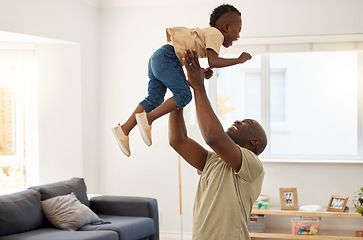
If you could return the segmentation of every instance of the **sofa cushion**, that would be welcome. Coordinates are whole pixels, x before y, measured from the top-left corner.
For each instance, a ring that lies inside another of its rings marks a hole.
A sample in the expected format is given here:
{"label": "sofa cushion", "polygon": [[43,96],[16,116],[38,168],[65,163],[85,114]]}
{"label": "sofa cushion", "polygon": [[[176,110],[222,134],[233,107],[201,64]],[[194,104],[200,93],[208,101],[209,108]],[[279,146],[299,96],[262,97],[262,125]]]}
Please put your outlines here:
{"label": "sofa cushion", "polygon": [[45,200],[41,202],[42,208],[47,219],[55,226],[61,229],[66,230],[76,230],[81,227],[87,224],[98,222],[102,221],[90,208],[83,204],[78,200],[73,192],[71,194],[60,196],[55,197]]}
{"label": "sofa cushion", "polygon": [[57,196],[71,194],[69,193],[74,192],[80,202],[84,204],[89,207],[90,205],[87,195],[87,191],[85,183],[83,178],[72,178],[72,179],[64,181],[56,182],[54,183],[41,185],[29,188],[40,192],[41,196],[41,200],[45,200]]}
{"label": "sofa cushion", "polygon": [[44,219],[41,207],[40,198],[40,193],[36,191],[32,190],[28,190],[6,195],[0,196],[0,237],[17,233],[25,232],[39,228],[43,225]]}
{"label": "sofa cushion", "polygon": [[142,239],[152,235],[155,233],[155,227],[153,218],[145,217],[119,216],[102,215],[98,216],[103,219],[103,222],[110,222],[109,224],[93,225],[88,225],[84,226],[79,229],[81,231],[107,230],[112,230],[118,233],[120,240],[137,239]]}
{"label": "sofa cushion", "polygon": [[58,240],[119,240],[117,232],[111,231],[66,231],[55,228],[42,228],[40,229],[31,231],[23,233],[16,234],[3,237],[0,237],[0,240]]}

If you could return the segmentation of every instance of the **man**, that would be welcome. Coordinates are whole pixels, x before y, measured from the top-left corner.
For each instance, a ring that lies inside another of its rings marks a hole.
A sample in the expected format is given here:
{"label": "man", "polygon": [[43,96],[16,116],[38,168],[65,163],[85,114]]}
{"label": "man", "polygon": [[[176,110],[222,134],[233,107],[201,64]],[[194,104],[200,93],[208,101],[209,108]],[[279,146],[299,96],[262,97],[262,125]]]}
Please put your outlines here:
{"label": "man", "polygon": [[253,119],[237,120],[225,133],[209,102],[204,85],[204,76],[201,70],[197,56],[194,52],[187,50],[183,60],[187,70],[188,81],[194,92],[197,117],[201,133],[205,141],[214,152],[208,151],[192,139],[188,137],[183,115],[183,109],[178,109],[170,113],[169,122],[169,143],[187,162],[198,170],[200,178],[194,204],[193,223],[193,240],[246,240],[250,239],[247,227],[247,220],[254,204],[260,193],[264,175],[263,165],[257,156],[265,149],[267,142],[266,134],[261,125]]}

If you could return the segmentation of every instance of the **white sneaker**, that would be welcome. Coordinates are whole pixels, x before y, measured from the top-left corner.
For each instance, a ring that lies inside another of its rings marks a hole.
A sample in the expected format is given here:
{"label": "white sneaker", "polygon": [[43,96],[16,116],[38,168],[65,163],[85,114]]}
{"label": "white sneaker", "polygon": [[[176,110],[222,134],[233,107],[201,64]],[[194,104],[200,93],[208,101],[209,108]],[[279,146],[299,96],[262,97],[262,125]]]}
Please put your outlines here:
{"label": "white sneaker", "polygon": [[125,135],[122,129],[120,124],[119,123],[116,127],[112,128],[112,131],[120,148],[124,154],[128,157],[129,157],[131,153],[130,154],[129,141],[129,137]]}
{"label": "white sneaker", "polygon": [[137,114],[135,114],[135,116],[143,141],[147,144],[145,145],[150,146],[152,145],[151,134],[151,125],[148,124],[147,116],[145,110],[144,112]]}

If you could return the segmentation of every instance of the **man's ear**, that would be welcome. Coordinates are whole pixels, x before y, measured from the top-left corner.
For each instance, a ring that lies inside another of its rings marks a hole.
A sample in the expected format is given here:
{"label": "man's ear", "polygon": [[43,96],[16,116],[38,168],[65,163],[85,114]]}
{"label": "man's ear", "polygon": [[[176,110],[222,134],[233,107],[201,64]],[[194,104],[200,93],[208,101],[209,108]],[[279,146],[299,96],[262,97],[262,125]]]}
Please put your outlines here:
{"label": "man's ear", "polygon": [[261,141],[255,138],[254,138],[250,140],[250,142],[253,146],[257,146],[260,145],[261,142],[259,142]]}

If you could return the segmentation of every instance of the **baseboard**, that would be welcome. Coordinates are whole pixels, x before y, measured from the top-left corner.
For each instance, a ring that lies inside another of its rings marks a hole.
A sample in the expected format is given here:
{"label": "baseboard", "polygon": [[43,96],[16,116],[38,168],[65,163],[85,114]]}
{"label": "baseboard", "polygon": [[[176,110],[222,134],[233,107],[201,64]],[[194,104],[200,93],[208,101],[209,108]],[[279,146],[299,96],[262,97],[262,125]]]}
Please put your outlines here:
{"label": "baseboard", "polygon": [[192,240],[192,233],[188,233],[172,232],[160,232],[160,240]]}

